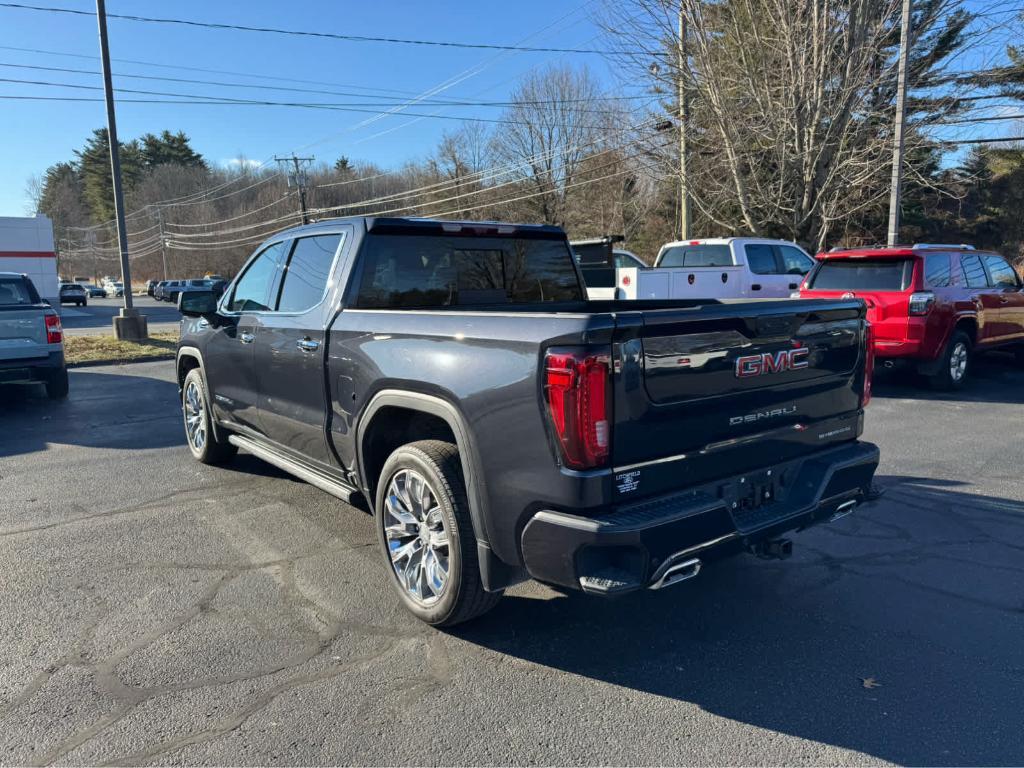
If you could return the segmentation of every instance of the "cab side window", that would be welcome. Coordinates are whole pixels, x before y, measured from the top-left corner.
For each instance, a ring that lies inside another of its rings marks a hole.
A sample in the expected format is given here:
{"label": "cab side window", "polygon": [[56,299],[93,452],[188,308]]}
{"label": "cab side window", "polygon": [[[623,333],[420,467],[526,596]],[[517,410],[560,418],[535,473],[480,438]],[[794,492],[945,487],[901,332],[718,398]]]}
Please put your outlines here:
{"label": "cab side window", "polygon": [[952,283],[952,277],[951,258],[949,254],[943,253],[930,253],[925,256],[925,279],[927,287],[936,288],[949,287]]}
{"label": "cab side window", "polygon": [[981,260],[978,255],[963,253],[960,257],[962,271],[965,285],[969,288],[983,288],[988,287],[988,282],[984,267]]}
{"label": "cab side window", "polygon": [[993,287],[1004,289],[1014,289],[1019,287],[1020,283],[1017,275],[1013,268],[1000,256],[993,254],[986,254],[983,258],[988,270]]}
{"label": "cab side window", "polygon": [[778,274],[778,269],[773,246],[769,244],[745,244],[744,248],[749,268],[754,274]]}
{"label": "cab side window", "polygon": [[792,246],[779,245],[779,250],[783,264],[783,273],[790,275],[806,275],[814,265],[814,261],[800,250]]}
{"label": "cab side window", "polygon": [[236,284],[227,303],[227,311],[236,312],[269,311],[273,302],[274,289],[279,273],[279,266],[290,241],[283,241],[270,245],[255,257]]}
{"label": "cab side window", "polygon": [[341,243],[341,234],[331,234],[297,238],[284,275],[280,299],[277,306],[278,311],[291,313],[304,312],[316,306],[323,300],[336,254]]}

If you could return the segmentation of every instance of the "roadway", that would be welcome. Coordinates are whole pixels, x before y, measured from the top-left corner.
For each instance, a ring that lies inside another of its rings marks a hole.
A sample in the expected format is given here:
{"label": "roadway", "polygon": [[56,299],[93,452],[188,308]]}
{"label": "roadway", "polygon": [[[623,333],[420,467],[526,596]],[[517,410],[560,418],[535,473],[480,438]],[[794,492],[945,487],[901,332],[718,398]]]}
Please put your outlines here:
{"label": "roadway", "polygon": [[1003,360],[980,365],[973,388],[962,396],[926,393],[898,379],[881,380],[868,414],[866,438],[881,446],[883,499],[838,522],[795,535],[795,556],[783,563],[743,557],[706,568],[697,579],[660,592],[607,601],[562,593],[531,583],[513,589],[490,615],[446,633],[419,624],[400,608],[387,579],[370,516],[243,454],[223,469],[195,464],[185,447],[170,362],[74,369],[69,400],[54,405],[26,388],[0,398],[0,562],[4,575],[0,608],[0,761],[10,764],[646,764],[853,765],[890,763],[943,765],[1024,763],[1024,487],[1021,483],[1024,371]]}
{"label": "roadway", "polygon": [[[118,315],[123,305],[123,298],[90,298],[86,307],[78,307],[69,304],[61,306],[60,311],[63,328],[68,335],[113,335],[113,318]],[[158,301],[148,296],[133,296],[134,305],[148,320],[148,330],[151,332],[177,330],[181,316],[174,304]]]}

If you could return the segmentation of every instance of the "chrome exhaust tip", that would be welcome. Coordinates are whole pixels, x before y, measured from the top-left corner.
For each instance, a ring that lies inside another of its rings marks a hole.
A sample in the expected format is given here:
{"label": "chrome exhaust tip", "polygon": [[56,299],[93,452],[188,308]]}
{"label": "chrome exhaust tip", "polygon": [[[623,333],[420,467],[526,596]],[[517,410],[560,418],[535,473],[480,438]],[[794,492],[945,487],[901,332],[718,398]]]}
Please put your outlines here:
{"label": "chrome exhaust tip", "polygon": [[829,522],[833,522],[847,516],[853,512],[857,505],[857,500],[850,500],[839,505],[835,513],[830,517]]}
{"label": "chrome exhaust tip", "polygon": [[677,559],[681,556],[672,556],[660,566],[649,588],[655,590],[670,586],[695,577],[699,574],[702,566],[701,560],[697,558],[683,559]]}

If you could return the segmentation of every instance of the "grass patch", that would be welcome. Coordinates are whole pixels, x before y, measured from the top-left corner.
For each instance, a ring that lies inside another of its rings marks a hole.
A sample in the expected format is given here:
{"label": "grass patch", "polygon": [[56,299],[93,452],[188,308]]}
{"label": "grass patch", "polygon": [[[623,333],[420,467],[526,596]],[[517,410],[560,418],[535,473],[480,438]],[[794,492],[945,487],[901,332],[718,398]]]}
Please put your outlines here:
{"label": "grass patch", "polygon": [[174,357],[179,336],[176,331],[153,333],[148,340],[140,342],[117,339],[113,336],[66,336],[64,340],[66,363],[76,365],[95,363],[123,363]]}

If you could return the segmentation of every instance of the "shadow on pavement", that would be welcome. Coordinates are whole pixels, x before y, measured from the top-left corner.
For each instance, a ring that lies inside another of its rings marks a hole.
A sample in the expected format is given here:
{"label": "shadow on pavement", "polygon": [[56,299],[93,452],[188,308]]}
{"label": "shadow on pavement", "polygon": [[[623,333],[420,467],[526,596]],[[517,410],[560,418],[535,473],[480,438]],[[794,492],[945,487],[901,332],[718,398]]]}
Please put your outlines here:
{"label": "shadow on pavement", "polygon": [[184,433],[181,421],[176,382],[147,375],[128,375],[117,373],[118,366],[70,369],[70,395],[63,401],[49,401],[42,385],[2,385],[0,393],[0,457],[43,451],[51,443],[115,449],[152,449],[184,444]]}
{"label": "shadow on pavement", "polygon": [[710,566],[696,579],[661,592],[645,592],[617,600],[557,595],[546,600],[509,596],[488,616],[453,633],[462,639],[540,665],[693,704],[717,715],[761,728],[864,753],[875,758],[910,764],[1019,764],[1024,762],[1024,640],[1024,502],[962,493],[957,484],[905,477],[881,478],[889,493],[882,500],[835,524],[795,535],[794,557],[785,563],[769,563],[743,557]]}
{"label": "shadow on pavement", "polygon": [[874,396],[880,398],[914,399],[922,401],[981,402],[1024,404],[1024,366],[1008,353],[996,352],[974,356],[972,360],[971,378],[962,390],[949,392],[932,390],[925,379],[910,370],[876,368]]}

